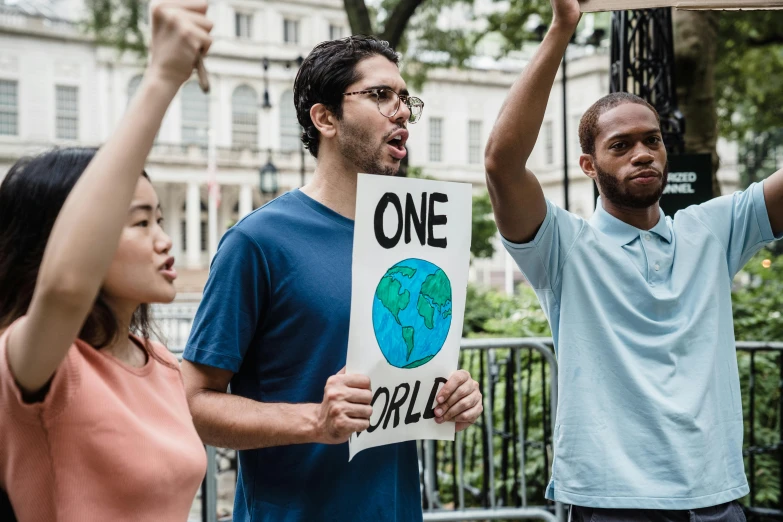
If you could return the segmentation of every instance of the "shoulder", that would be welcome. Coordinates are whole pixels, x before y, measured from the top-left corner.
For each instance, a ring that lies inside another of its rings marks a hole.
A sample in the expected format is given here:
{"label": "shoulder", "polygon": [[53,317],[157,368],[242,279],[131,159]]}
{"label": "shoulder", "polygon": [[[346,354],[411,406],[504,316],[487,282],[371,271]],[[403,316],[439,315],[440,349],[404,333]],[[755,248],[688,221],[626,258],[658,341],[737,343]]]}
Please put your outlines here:
{"label": "shoulder", "polygon": [[151,339],[142,340],[150,351],[151,355],[164,364],[174,370],[178,372],[180,371],[179,361],[176,356],[172,353],[160,342]]}

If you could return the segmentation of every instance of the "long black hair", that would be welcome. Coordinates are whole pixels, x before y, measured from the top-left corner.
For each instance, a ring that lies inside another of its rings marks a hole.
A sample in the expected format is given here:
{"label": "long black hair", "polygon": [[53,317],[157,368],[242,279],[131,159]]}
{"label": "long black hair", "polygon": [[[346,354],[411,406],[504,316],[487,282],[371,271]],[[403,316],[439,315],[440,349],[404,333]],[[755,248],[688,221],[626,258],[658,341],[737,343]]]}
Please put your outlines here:
{"label": "long black hair", "polygon": [[[11,168],[0,186],[0,287],[0,332],[6,328],[17,319],[26,314],[31,302],[45,248],[55,221],[68,195],[98,150],[94,148],[65,148],[48,151],[37,156],[25,157],[17,161]],[[116,316],[100,293],[93,307],[78,335],[79,339],[98,349],[105,347],[126,333],[121,331]],[[131,324],[131,330],[147,342],[151,329],[148,304],[143,304],[135,311]],[[147,351],[152,353],[147,345]]]}

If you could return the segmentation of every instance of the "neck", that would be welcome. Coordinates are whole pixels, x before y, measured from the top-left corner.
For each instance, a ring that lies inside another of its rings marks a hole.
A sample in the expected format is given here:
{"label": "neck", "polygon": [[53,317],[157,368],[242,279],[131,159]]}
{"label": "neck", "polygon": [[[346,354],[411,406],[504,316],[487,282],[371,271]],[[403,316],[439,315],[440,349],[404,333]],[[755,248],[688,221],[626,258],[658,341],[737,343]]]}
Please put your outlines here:
{"label": "neck", "polygon": [[660,219],[660,214],[659,201],[650,206],[645,208],[634,208],[618,205],[602,197],[601,199],[602,205],[605,211],[614,217],[636,228],[643,230],[650,230],[657,224]]}
{"label": "neck", "polygon": [[103,351],[110,354],[125,363],[133,366],[142,367],[146,362],[146,352],[142,353],[138,346],[129,337],[131,323],[133,315],[139,304],[135,303],[122,302],[105,298],[109,306],[112,310],[117,321],[118,329],[118,333],[116,339],[109,345],[102,349]]}
{"label": "neck", "polygon": [[341,215],[352,220],[355,218],[357,179],[358,174],[355,168],[347,164],[342,157],[330,154],[325,154],[323,150],[319,153],[318,163],[311,181],[301,188],[302,192],[322,204]]}

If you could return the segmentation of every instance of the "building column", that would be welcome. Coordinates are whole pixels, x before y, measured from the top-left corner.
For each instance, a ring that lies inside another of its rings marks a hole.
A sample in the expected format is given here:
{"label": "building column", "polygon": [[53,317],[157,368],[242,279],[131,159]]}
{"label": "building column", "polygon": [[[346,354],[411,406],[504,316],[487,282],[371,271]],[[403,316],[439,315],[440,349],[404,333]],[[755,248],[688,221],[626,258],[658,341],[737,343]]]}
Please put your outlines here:
{"label": "building column", "polygon": [[217,181],[213,181],[213,186],[211,186],[208,192],[208,254],[209,252],[208,264],[209,264],[217,251],[218,239],[218,196],[220,188]]}
{"label": "building column", "polygon": [[189,182],[187,187],[186,214],[187,257],[186,262],[188,268],[201,268],[201,205],[199,184],[196,182]]}
{"label": "building column", "polygon": [[172,241],[172,246],[170,254],[181,261],[182,251],[181,212],[181,207],[178,196],[178,185],[170,182],[167,186],[167,201],[164,208],[166,229]]}
{"label": "building column", "polygon": [[249,184],[244,184],[240,187],[239,200],[239,206],[238,210],[239,218],[240,219],[250,213],[253,209],[253,201],[252,186]]}

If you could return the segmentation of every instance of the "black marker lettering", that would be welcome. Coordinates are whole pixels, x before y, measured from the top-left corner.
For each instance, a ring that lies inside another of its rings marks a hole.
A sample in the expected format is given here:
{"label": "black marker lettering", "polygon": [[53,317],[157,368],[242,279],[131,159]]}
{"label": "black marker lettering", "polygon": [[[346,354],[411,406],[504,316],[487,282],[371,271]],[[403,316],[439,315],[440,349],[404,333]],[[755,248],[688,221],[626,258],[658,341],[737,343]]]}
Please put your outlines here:
{"label": "black marker lettering", "polygon": [[[402,383],[396,387],[389,406],[383,426],[383,429],[386,429],[392,416],[394,415],[393,429],[399,425],[400,416],[399,411],[403,405],[410,391],[410,386],[406,383]],[[404,389],[404,395],[397,401],[398,392],[402,389]]]}
{"label": "black marker lettering", "polygon": [[[401,203],[397,195],[393,193],[387,193],[379,200],[374,216],[374,225],[375,235],[378,242],[383,248],[389,249],[394,247],[398,243],[403,231],[403,220]],[[394,206],[397,214],[397,229],[393,237],[386,237],[383,224],[383,219],[385,211],[389,203]]]}
{"label": "black marker lettering", "polygon": [[448,201],[448,195],[438,192],[431,194],[429,204],[428,227],[428,245],[433,247],[446,248],[447,244],[447,238],[434,238],[434,226],[441,225],[445,225],[447,222],[447,215],[436,215],[434,207],[436,202],[444,203]]}

